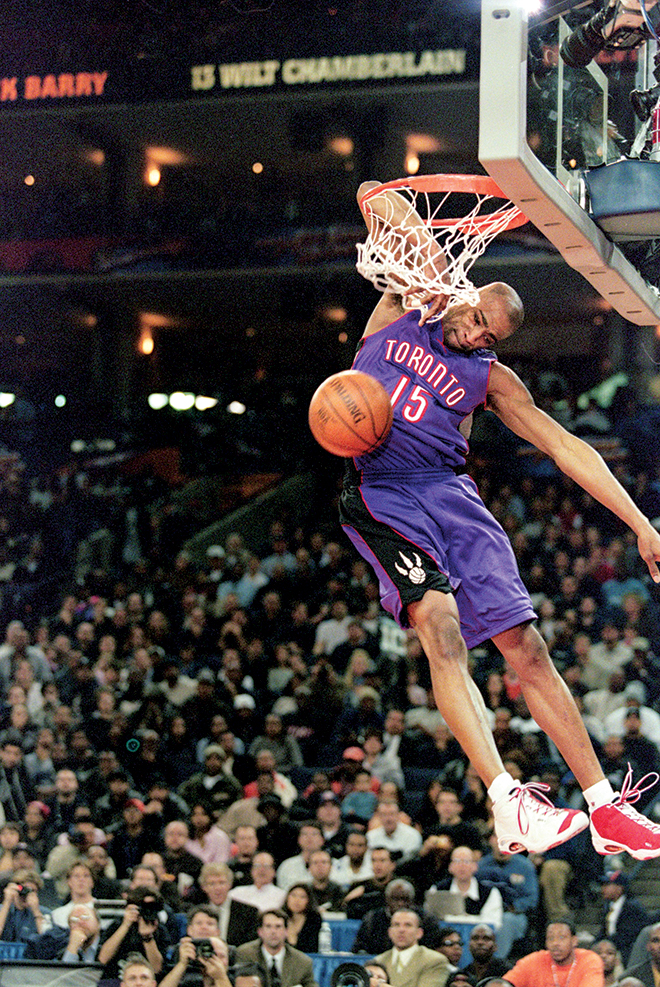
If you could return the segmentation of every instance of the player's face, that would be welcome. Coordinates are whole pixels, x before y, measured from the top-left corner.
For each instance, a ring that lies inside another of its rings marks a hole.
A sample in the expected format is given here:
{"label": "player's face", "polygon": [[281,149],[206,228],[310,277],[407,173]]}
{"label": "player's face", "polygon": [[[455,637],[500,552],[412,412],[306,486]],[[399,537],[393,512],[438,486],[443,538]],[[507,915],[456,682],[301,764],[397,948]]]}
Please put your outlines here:
{"label": "player's face", "polygon": [[490,294],[484,290],[477,306],[462,304],[450,306],[442,318],[443,338],[446,346],[464,352],[471,352],[480,348],[491,348],[510,335],[513,331],[503,297]]}

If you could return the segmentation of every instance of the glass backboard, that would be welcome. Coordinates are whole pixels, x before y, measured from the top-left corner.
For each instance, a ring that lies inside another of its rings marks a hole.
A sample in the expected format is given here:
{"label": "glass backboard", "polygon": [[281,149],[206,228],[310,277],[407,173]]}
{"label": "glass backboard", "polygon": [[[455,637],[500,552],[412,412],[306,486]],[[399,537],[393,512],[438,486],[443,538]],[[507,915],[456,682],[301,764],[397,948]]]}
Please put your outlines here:
{"label": "glass backboard", "polygon": [[[649,89],[656,83],[653,76],[655,41],[646,41],[627,49],[598,51],[595,58],[578,58],[579,65],[568,65],[559,52],[575,39],[575,32],[602,8],[602,2],[567,1],[530,18],[525,0],[482,0],[479,158],[486,169],[505,192],[562,254],[568,264],[580,272],[623,317],[641,326],[660,322],[660,272],[649,259],[660,241],[660,213],[653,212],[660,199],[660,163],[639,159],[640,130],[646,128],[633,109],[632,91]],[[652,205],[643,215],[619,217],[618,213],[634,212],[631,199],[643,176],[653,184]],[[599,210],[603,176],[610,181],[608,208]],[[620,166],[628,171],[625,181]]]}

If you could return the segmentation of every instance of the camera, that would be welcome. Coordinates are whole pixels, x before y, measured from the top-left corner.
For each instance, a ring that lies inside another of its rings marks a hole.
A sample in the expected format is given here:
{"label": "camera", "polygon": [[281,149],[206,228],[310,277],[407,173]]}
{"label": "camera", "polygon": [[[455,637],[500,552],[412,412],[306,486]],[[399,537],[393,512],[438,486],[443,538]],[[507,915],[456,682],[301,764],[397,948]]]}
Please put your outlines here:
{"label": "camera", "polygon": [[[619,0],[604,0],[603,7],[589,20],[575,29],[565,40],[560,49],[561,56],[566,64],[573,68],[583,68],[603,50],[616,50],[637,48],[652,36],[646,0],[636,0],[634,7],[623,7]],[[644,10],[641,9],[640,4],[644,4]],[[655,8],[655,0],[651,6]],[[655,11],[657,21],[657,7]]]}
{"label": "camera", "polygon": [[214,949],[210,939],[199,939],[194,941],[196,957],[199,958],[211,958],[214,954]]}
{"label": "camera", "polygon": [[29,894],[31,889],[23,885],[17,885],[17,893],[19,898],[25,900]]}
{"label": "camera", "polygon": [[152,924],[158,920],[159,908],[157,901],[143,901],[139,906],[141,916],[145,922]]}
{"label": "camera", "polygon": [[331,987],[370,987],[370,978],[369,974],[360,964],[353,962],[347,962],[339,964],[333,972],[331,978]]}

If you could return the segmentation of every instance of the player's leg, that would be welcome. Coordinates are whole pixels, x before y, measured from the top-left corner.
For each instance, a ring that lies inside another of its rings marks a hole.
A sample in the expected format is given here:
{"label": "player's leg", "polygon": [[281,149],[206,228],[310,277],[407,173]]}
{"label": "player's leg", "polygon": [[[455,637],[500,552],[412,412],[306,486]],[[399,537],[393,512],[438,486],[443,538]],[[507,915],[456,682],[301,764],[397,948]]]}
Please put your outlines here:
{"label": "player's leg", "polygon": [[531,714],[536,723],[554,742],[583,790],[603,780],[604,775],[579,712],[567,687],[551,660],[544,640],[533,624],[520,625],[493,637],[494,643],[505,659],[518,674],[522,691]]}
{"label": "player's leg", "polygon": [[630,771],[620,793],[615,794],[603,774],[581,717],[568,689],[553,665],[542,637],[532,624],[524,624],[494,636],[493,641],[519,677],[523,694],[534,720],[553,740],[578,781],[590,807],[592,840],[597,851],[604,854],[626,851],[638,860],[660,856],[660,827],[635,810],[631,805],[638,800],[645,778],[632,787]]}
{"label": "player's leg", "polygon": [[408,619],[417,632],[430,664],[432,683],[437,706],[453,734],[486,785],[493,801],[495,827],[500,847],[505,852],[514,853],[524,850],[543,852],[563,842],[588,826],[588,816],[575,810],[556,809],[548,802],[539,801],[530,789],[515,782],[505,771],[487,721],[485,704],[468,671],[466,646],[460,631],[458,609],[452,594],[429,589],[420,600],[408,604]]}
{"label": "player's leg", "polygon": [[467,649],[461,633],[458,609],[452,594],[429,589],[419,601],[408,604],[407,610],[410,623],[415,629],[429,662],[434,695],[437,706],[452,733],[487,787],[505,770],[487,720],[485,704],[468,671]]}

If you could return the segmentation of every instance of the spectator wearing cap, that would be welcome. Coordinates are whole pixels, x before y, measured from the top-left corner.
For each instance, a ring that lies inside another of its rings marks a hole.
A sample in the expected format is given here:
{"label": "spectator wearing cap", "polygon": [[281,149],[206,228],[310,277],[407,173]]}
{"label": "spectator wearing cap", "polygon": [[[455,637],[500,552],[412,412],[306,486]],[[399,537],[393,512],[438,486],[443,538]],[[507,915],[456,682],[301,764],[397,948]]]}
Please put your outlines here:
{"label": "spectator wearing cap", "polygon": [[144,853],[153,850],[158,851],[161,847],[159,832],[154,816],[146,816],[144,803],[138,798],[128,798],[123,806],[123,821],[107,828],[106,832],[111,840],[111,851],[119,880],[127,878],[132,870],[141,860]]}
{"label": "spectator wearing cap", "polygon": [[367,838],[370,848],[379,847],[387,847],[403,861],[411,858],[418,853],[422,845],[422,836],[414,827],[399,821],[399,807],[396,801],[381,801],[378,807],[377,814],[380,824],[367,832]]}
{"label": "spectator wearing cap", "polygon": [[226,774],[223,770],[223,766],[226,756],[223,747],[218,744],[209,744],[204,751],[204,767],[202,771],[193,775],[179,786],[178,794],[190,806],[200,803],[207,803],[213,812],[214,820],[227,810],[231,804],[240,799],[243,793],[242,787],[235,777]]}
{"label": "spectator wearing cap", "polygon": [[261,912],[273,908],[281,908],[284,903],[286,892],[275,885],[275,861],[272,855],[266,852],[258,852],[253,859],[251,870],[252,883],[232,888],[229,893],[229,898],[257,908]]}
{"label": "spectator wearing cap", "polygon": [[342,821],[340,801],[333,791],[326,791],[321,793],[316,812],[316,819],[320,824],[324,839],[324,847],[334,859],[343,856],[346,842],[349,832],[348,826]]}
{"label": "spectator wearing cap", "polygon": [[651,918],[641,904],[630,895],[629,878],[620,870],[606,871],[601,880],[601,893],[607,909],[598,938],[606,938],[611,940],[620,952],[624,966],[628,963],[629,956],[636,939],[643,927],[649,924]]}
{"label": "spectator wearing cap", "polygon": [[309,869],[310,856],[315,850],[319,850],[323,847],[324,839],[319,822],[309,820],[300,823],[299,827],[298,838],[299,853],[283,860],[277,869],[276,884],[286,892],[294,883],[307,882],[311,880]]}

